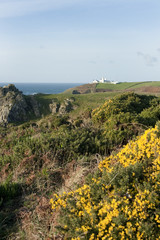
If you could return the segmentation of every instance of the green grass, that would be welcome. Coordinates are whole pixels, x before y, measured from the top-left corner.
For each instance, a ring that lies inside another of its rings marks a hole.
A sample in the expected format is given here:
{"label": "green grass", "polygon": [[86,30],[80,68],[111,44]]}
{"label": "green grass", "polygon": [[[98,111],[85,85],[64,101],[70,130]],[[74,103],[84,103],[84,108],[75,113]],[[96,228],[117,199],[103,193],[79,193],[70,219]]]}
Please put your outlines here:
{"label": "green grass", "polygon": [[123,90],[127,89],[127,88],[132,86],[133,84],[134,83],[129,83],[125,82],[125,83],[114,84],[106,83],[98,83],[97,85],[97,89],[103,89],[118,90]]}
{"label": "green grass", "polygon": [[69,98],[74,98],[75,100],[76,101],[72,104],[77,107],[76,108],[73,112],[72,110],[73,115],[81,114],[84,110],[89,108],[92,109],[93,109],[99,106],[105,102],[108,99],[118,94],[119,93],[113,92],[103,92],[105,93],[100,93],[82,94],[78,94],[76,95],[63,93],[61,94],[41,94],[35,95],[37,100],[38,101],[40,105],[41,111],[44,115],[48,115],[50,113],[49,108],[49,104],[53,101],[51,100],[55,100],[61,103],[66,99]]}
{"label": "green grass", "polygon": [[124,90],[137,88],[149,86],[151,87],[155,86],[156,87],[160,86],[160,82],[159,81],[155,82],[157,81],[152,82],[150,81],[148,82],[122,82],[118,84],[102,83],[98,83],[97,85],[97,89],[108,89],[118,91]]}
{"label": "green grass", "polygon": [[[81,114],[86,109],[93,109],[100,106],[102,104],[108,99],[113,97],[116,95],[121,93],[126,90],[133,91],[134,89],[137,90],[142,87],[156,87],[160,86],[160,82],[153,82],[149,81],[151,82],[122,82],[118,84],[102,83],[97,84],[96,88],[99,89],[108,89],[113,91],[105,92],[101,92],[85,94],[74,94],[70,93],[73,91],[65,91],[64,93],[56,94],[39,94],[35,95],[36,98],[40,105],[40,112],[45,116],[50,114],[49,105],[52,101],[52,100],[56,101],[60,103],[63,103],[65,99],[70,98],[74,98],[75,100],[76,101],[72,104],[75,106],[75,110],[71,112],[73,113],[72,114],[76,116]],[[153,94],[152,92],[148,92],[148,94]]]}
{"label": "green grass", "polygon": [[156,81],[158,82],[154,81],[152,82],[142,82],[138,84],[137,83],[134,87],[133,85],[134,88],[145,87],[160,87],[160,81]]}

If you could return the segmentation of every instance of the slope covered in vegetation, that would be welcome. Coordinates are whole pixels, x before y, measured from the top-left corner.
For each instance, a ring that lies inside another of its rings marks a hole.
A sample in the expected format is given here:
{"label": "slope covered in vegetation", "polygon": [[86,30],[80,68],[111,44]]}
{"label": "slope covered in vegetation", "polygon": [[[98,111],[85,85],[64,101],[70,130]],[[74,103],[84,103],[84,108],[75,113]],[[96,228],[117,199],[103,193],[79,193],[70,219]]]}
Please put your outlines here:
{"label": "slope covered in vegetation", "polygon": [[[108,100],[104,103],[104,98],[98,96],[89,109],[87,103],[88,99],[92,100],[94,96],[77,96],[80,106],[79,111],[76,109],[65,115],[53,114],[41,119],[28,122],[18,125],[10,125],[0,128],[0,202],[0,239],[52,239],[55,235],[54,227],[57,220],[57,213],[51,215],[50,198],[53,193],[72,190],[76,197],[79,195],[77,185],[82,186],[82,193],[87,191],[93,186],[93,195],[99,207],[98,198],[104,200],[101,185],[97,185],[97,181],[103,182],[105,191],[108,191],[109,195],[114,195],[112,191],[115,187],[114,185],[105,190],[105,186],[113,179],[124,186],[117,185],[117,189],[120,188],[120,196],[131,195],[126,188],[123,193],[123,187],[128,186],[126,181],[130,182],[130,178],[132,170],[131,166],[124,167],[119,161],[115,154],[129,141],[142,133],[151,126],[154,127],[156,122],[160,120],[159,107],[160,99],[156,97],[150,96],[138,95],[134,93],[125,93]],[[106,161],[100,163],[101,169],[93,176],[99,162],[107,157],[109,160],[109,170],[106,170],[105,165]],[[123,176],[121,181],[121,174],[118,174],[114,179],[116,168],[122,173],[131,168],[129,175]],[[137,166],[137,184],[143,176],[142,172],[138,172],[141,168],[135,163],[133,168]],[[82,229],[74,235],[67,230],[67,238],[74,237],[78,237]],[[87,182],[83,187],[85,177],[89,174]],[[73,225],[72,229],[74,232],[78,225]],[[38,97],[43,101],[45,96],[40,95]],[[63,231],[65,225],[61,224],[60,227]],[[90,235],[85,235],[86,239],[89,239]],[[46,96],[47,100],[52,96]],[[106,201],[110,201],[107,196]],[[95,235],[93,239],[97,237],[99,235]],[[93,110],[96,106],[100,107]],[[157,135],[158,137],[158,131],[156,128]],[[137,164],[141,164],[140,160]]]}
{"label": "slope covered in vegetation", "polygon": [[142,92],[155,93],[159,93],[160,91],[160,82],[158,81],[150,81],[144,82],[144,81],[142,82],[121,82],[117,84],[105,83],[98,83],[96,87],[97,90],[103,90],[107,89],[113,91],[124,91],[124,90],[128,91]]}
{"label": "slope covered in vegetation", "polygon": [[157,94],[159,97],[160,91],[160,81],[148,81],[144,82],[119,82],[118,84],[114,84],[109,82],[103,83],[96,83],[86,84],[69,89],[64,92],[67,93],[72,93],[75,95],[79,94],[98,93],[108,92],[109,93],[115,93],[117,92],[122,93],[125,91],[133,91],[136,93],[155,94]]}
{"label": "slope covered in vegetation", "polygon": [[60,195],[55,194],[54,197],[50,200],[53,211],[58,209],[60,216],[60,226],[56,229],[68,239],[153,239],[159,239],[160,225],[160,211],[159,207],[160,203],[160,134],[159,124],[155,128],[147,130],[144,134],[135,141],[130,142],[116,155],[111,155],[99,164],[99,171],[84,185],[76,190]]}
{"label": "slope covered in vegetation", "polygon": [[132,92],[128,92],[130,93],[125,93],[117,96],[107,101],[102,105],[94,110],[93,110],[92,114],[92,118],[95,124],[99,126],[103,129],[103,139],[106,143],[112,150],[118,146],[122,147],[122,145],[127,143],[129,139],[141,133],[145,129],[150,126],[154,126],[156,122],[160,119],[160,114],[159,107],[160,99],[152,96],[139,95]]}

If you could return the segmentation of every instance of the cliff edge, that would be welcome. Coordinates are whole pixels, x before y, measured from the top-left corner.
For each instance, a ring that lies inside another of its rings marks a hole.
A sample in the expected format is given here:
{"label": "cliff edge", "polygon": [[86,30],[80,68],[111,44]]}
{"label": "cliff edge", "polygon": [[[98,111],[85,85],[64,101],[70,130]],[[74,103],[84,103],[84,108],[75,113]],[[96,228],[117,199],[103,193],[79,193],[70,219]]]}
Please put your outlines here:
{"label": "cliff edge", "polygon": [[9,84],[8,86],[0,87],[0,123],[7,124],[5,123],[17,122],[21,122],[29,120],[31,116],[34,117],[39,117],[40,115],[38,107],[38,103],[36,101],[33,96],[27,97],[22,94],[22,92],[17,89],[13,84]]}

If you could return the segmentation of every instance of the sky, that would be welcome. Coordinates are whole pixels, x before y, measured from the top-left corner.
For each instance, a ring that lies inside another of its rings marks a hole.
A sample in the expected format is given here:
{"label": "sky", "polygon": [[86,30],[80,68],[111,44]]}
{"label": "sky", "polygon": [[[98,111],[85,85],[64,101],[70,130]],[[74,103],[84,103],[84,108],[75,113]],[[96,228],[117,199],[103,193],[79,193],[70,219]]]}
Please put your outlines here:
{"label": "sky", "polygon": [[111,80],[120,81],[160,81],[160,0],[0,0],[0,82],[29,82],[53,82],[87,83],[100,78],[104,77]]}

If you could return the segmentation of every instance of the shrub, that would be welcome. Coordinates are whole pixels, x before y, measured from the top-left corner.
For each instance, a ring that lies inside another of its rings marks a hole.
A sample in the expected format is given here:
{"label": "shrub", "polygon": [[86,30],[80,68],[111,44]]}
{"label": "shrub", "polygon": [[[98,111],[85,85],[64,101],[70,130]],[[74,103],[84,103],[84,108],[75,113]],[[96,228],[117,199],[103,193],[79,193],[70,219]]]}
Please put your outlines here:
{"label": "shrub", "polygon": [[12,199],[15,197],[19,196],[21,193],[21,189],[22,191],[20,184],[16,183],[11,183],[7,181],[6,182],[1,184],[0,187],[0,198],[1,202],[2,200],[4,201]]}
{"label": "shrub", "polygon": [[86,184],[74,191],[73,191],[59,195],[54,194],[54,197],[50,200],[51,206],[53,211],[58,211],[60,216],[59,219],[59,226],[57,226],[57,231],[61,233],[66,239],[141,239],[159,239],[160,219],[160,211],[159,207],[160,201],[160,133],[159,124],[155,128],[147,130],[141,137],[138,137],[136,141],[131,141],[116,155],[111,155],[99,164],[99,172]]}

